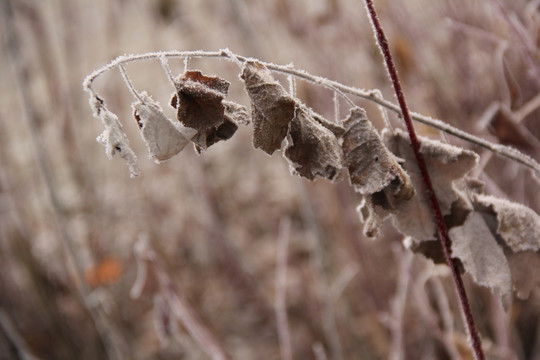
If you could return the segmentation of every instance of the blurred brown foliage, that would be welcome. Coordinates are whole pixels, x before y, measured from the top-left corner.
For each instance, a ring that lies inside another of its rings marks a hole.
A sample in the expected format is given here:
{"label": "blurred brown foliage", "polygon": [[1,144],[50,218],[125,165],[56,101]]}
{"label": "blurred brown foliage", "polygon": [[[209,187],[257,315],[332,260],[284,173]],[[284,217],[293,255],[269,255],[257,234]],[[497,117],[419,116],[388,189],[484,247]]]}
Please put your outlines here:
{"label": "blurred brown foliage", "polygon": [[[95,139],[102,127],[92,116],[80,84],[86,74],[120,54],[179,49],[213,50],[228,47],[236,53],[282,64],[293,62],[297,68],[358,87],[379,88],[389,100],[392,95],[362,4],[351,0],[184,1],[180,0],[47,1],[13,0],[13,28],[19,40],[18,59],[30,91],[26,99],[21,99],[6,32],[2,31],[0,99],[0,359],[15,359],[32,354],[40,359],[93,359],[106,357],[107,347],[122,344],[117,350],[126,359],[204,359],[208,356],[185,330],[163,307],[156,278],[149,277],[139,299],[129,297],[138,269],[132,246],[141,236],[146,237],[169,278],[233,359],[279,359],[280,353],[274,310],[278,226],[283,218],[291,219],[286,286],[286,302],[293,358],[366,359],[448,359],[469,358],[461,317],[447,269],[403,251],[400,236],[388,225],[383,237],[374,242],[364,238],[355,208],[360,200],[346,182],[308,181],[290,176],[285,159],[253,150],[249,131],[240,127],[234,139],[215,145],[202,155],[190,150],[159,166],[142,156],[146,151],[130,109],[131,97],[118,76],[107,75],[96,84],[123,124],[141,161],[142,176],[130,180],[122,160],[107,161]],[[494,141],[507,142],[539,160],[540,112],[534,105],[540,89],[540,15],[537,1],[513,0],[380,1],[375,2],[394,51],[410,108]],[[527,301],[516,300],[507,314],[492,293],[469,282],[468,292],[489,359],[538,359],[540,355],[540,294],[537,288]],[[540,212],[538,185],[521,166],[449,137],[448,141],[479,152],[488,193],[518,201]],[[166,105],[172,90],[156,64],[131,64],[130,75],[136,85]],[[249,106],[233,64],[208,60],[192,60],[190,68],[225,77],[231,84],[228,95]],[[298,81],[297,95],[318,112],[331,119],[334,109],[331,92]],[[88,308],[100,307],[115,340],[104,338]],[[43,149],[39,149],[24,118],[31,107]],[[75,269],[81,268],[90,291],[83,301]],[[44,164],[59,199],[52,204],[44,178]],[[370,112],[381,128],[374,105],[358,102]],[[419,125],[421,134],[439,136],[435,131]],[[66,246],[66,236],[74,247],[76,259]],[[184,64],[171,64],[174,72],[181,73]]]}

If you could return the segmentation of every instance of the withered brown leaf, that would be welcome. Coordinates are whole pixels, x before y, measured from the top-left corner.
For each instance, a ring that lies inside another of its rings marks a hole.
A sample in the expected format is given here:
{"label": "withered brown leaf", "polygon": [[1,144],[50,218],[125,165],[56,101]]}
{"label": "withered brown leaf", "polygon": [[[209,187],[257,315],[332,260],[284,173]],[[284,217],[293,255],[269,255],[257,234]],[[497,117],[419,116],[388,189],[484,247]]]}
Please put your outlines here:
{"label": "withered brown leaf", "polygon": [[271,155],[276,150],[280,149],[282,141],[286,137],[289,123],[293,118],[296,105],[296,101],[289,95],[280,83],[274,80],[269,70],[262,64],[256,61],[246,61],[242,71],[241,77],[244,81],[247,93],[251,100],[253,127],[254,125],[254,134],[253,143],[255,148],[259,148]]}
{"label": "withered brown leaf", "polygon": [[229,139],[234,135],[238,128],[238,125],[243,124],[249,124],[250,119],[246,108],[239,104],[229,101],[223,101],[224,109],[225,109],[223,121],[218,126],[209,128],[204,131],[200,131],[192,140],[195,144],[195,147],[198,153],[201,153],[214,144],[220,141]]}
{"label": "withered brown leaf", "polygon": [[[403,167],[409,175],[417,194],[408,201],[402,201],[396,204],[394,214],[394,221],[400,231],[404,234],[412,237],[414,241],[435,240],[436,226],[433,218],[429,201],[418,166],[406,132],[397,128],[394,134],[387,132],[383,133],[384,142],[393,153],[400,158],[404,159]],[[443,216],[452,216],[452,204],[460,199],[464,178],[471,169],[475,167],[478,161],[478,156],[474,152],[461,148],[423,137],[419,137],[420,145],[420,151],[424,157]]]}
{"label": "withered brown leaf", "polygon": [[246,111],[240,105],[223,101],[228,92],[229,82],[220,78],[203,75],[200,71],[186,71],[175,83],[177,91],[171,99],[171,106],[177,109],[177,118],[184,125],[194,129],[198,132],[192,139],[198,152],[201,153],[216,142],[229,139],[238,130],[235,120],[244,121]]}
{"label": "withered brown leaf", "polygon": [[179,123],[174,123],[166,117],[159,104],[152,99],[146,92],[139,94],[142,101],[138,101],[132,104],[134,112],[134,116],[140,129],[142,137],[146,144],[151,157],[158,162],[164,161],[179,153],[189,142],[191,138],[197,131],[190,128],[184,127]]}
{"label": "withered brown leaf", "polygon": [[540,286],[540,216],[531,209],[521,204],[483,194],[474,194],[472,197],[476,211],[482,214],[491,231],[498,238],[510,266],[513,287],[519,297],[524,299],[528,297],[533,288]]}
{"label": "withered brown leaf", "polygon": [[337,138],[332,132],[315,121],[309,112],[309,110],[302,106],[297,106],[295,112],[293,120],[289,124],[289,129],[283,151],[285,156],[289,162],[292,173],[305,177],[311,181],[319,177],[328,179],[332,181],[337,181],[341,179],[341,172],[343,160],[343,153]]}
{"label": "withered brown leaf", "polygon": [[[391,204],[385,190],[367,197],[357,210],[365,222],[364,233],[369,236],[377,236],[380,223],[392,214],[395,226],[405,235],[411,237],[410,245],[411,249],[433,251],[430,246],[426,246],[422,242],[436,239],[436,226],[431,211],[430,203],[424,188],[423,180],[416,164],[416,160],[406,133],[398,128],[394,133],[383,131],[383,141],[391,152],[397,157],[403,160],[403,168],[410,177],[413,186],[416,194],[408,200],[394,198]],[[444,216],[452,222],[455,215],[461,219],[458,223],[463,222],[466,214],[461,208],[465,183],[464,176],[477,164],[477,155],[473,152],[423,137],[419,137],[421,153],[424,157]]]}
{"label": "withered brown leaf", "polygon": [[356,191],[364,195],[370,195],[386,189],[390,187],[389,195],[398,199],[409,199],[415,193],[409,177],[397,162],[395,157],[385,146],[376,130],[368,119],[364,109],[357,107],[351,110],[349,115],[344,122],[345,131],[342,145],[345,156],[345,163],[348,169],[350,182]]}
{"label": "withered brown leaf", "polygon": [[186,126],[193,128],[199,131],[218,126],[222,122],[224,114],[224,108],[222,101],[228,93],[229,82],[218,77],[205,76],[199,71],[186,71],[183,75],[179,77],[175,84],[177,92],[171,100],[171,106],[177,109],[177,116],[179,121]]}

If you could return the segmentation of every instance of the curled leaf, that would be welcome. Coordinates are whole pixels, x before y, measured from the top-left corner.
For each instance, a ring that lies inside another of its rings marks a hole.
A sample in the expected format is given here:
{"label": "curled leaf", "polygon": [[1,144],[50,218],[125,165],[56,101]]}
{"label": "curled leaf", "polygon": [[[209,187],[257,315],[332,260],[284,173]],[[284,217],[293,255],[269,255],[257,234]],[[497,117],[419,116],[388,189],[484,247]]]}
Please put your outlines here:
{"label": "curled leaf", "polygon": [[166,117],[158,103],[153,100],[145,91],[139,95],[142,101],[138,101],[132,104],[134,112],[134,116],[140,129],[142,137],[147,146],[150,156],[158,162],[166,160],[179,153],[189,142],[192,137],[196,134],[196,130],[190,128],[184,127],[179,123],[174,123]]}
{"label": "curled leaf", "polygon": [[102,100],[96,97],[92,97],[90,100],[90,105],[93,110],[94,116],[100,119],[105,129],[96,139],[101,144],[105,147],[105,153],[110,160],[117,152],[126,161],[131,177],[138,176],[139,172],[137,157],[129,145],[129,141],[116,115],[105,108]]}
{"label": "curled leaf", "polygon": [[261,63],[254,61],[246,61],[241,76],[245,83],[246,90],[251,101],[254,136],[253,143],[255,148],[259,148],[271,155],[276,150],[280,149],[282,141],[287,135],[289,122],[293,119],[296,105],[296,101],[288,94],[281,84],[273,79],[269,70]]}
{"label": "curled leaf", "polygon": [[[173,96],[170,103],[172,107],[177,108],[177,118],[184,125],[197,131],[196,135],[191,139],[195,144],[196,148],[199,153],[205,150],[210,146],[221,140],[229,139],[235,133],[237,126],[233,120],[226,116],[226,107],[223,101],[228,92],[229,82],[218,77],[212,77],[203,75],[200,71],[187,71],[179,78],[175,84],[177,91]],[[238,108],[233,109],[229,103],[229,109],[235,112]]]}
{"label": "curled leaf", "polygon": [[397,162],[395,156],[386,148],[377,132],[373,127],[367,117],[365,110],[357,107],[352,109],[348,117],[344,122],[345,130],[342,147],[345,155],[345,162],[348,169],[350,182],[356,191],[364,195],[370,195],[388,189],[389,196],[399,199],[409,199],[415,193],[409,177]]}
{"label": "curled leaf", "polygon": [[[436,239],[436,225],[433,219],[429,202],[413,151],[410,146],[408,136],[404,131],[398,129],[393,133],[385,130],[382,135],[384,144],[403,164],[403,169],[408,175],[415,190],[415,194],[409,199],[392,198],[388,196],[388,189],[392,189],[392,183],[387,189],[369,195],[358,209],[361,216],[366,222],[364,229],[364,233],[369,236],[377,236],[379,227],[386,217],[392,216],[394,223],[401,233],[412,238],[409,242],[410,248],[415,251],[426,252],[431,254],[440,253],[440,247],[435,241],[423,243],[423,242]],[[455,225],[461,225],[472,207],[464,195],[464,188],[467,183],[464,176],[477,164],[477,156],[474,152],[419,136],[420,146],[420,151],[424,157],[435,191],[440,203],[441,209],[446,221]]]}
{"label": "curled leaf", "polygon": [[295,115],[293,119],[289,124],[289,129],[284,147],[284,155],[290,163],[291,172],[307,178],[313,180],[318,177],[326,178],[332,181],[338,181],[341,177],[341,171],[343,160],[343,154],[337,138],[332,132],[315,121],[306,108],[298,106],[295,111]]}
{"label": "curled leaf", "polygon": [[[429,200],[425,190],[423,182],[414,154],[410,145],[408,136],[404,131],[396,129],[395,133],[383,132],[384,142],[395,155],[404,160],[403,167],[409,176],[417,194],[408,201],[402,201],[395,204],[394,221],[400,231],[417,242],[436,239],[436,226],[432,216]],[[464,178],[477,163],[478,157],[474,152],[461,148],[423,137],[419,137],[420,145],[420,151],[425,160],[442,213],[447,219],[452,217],[453,204],[461,199],[465,182]]]}
{"label": "curled leaf", "polygon": [[177,92],[171,100],[171,105],[177,109],[178,120],[184,125],[195,129],[199,131],[218,126],[223,121],[224,111],[224,107],[222,101],[227,94],[229,85],[227,81],[217,77],[211,77],[203,75],[200,71],[186,71],[177,81],[175,84]]}
{"label": "curled leaf", "polygon": [[203,131],[199,131],[195,137],[191,140],[196,144],[196,150],[201,153],[212,145],[220,141],[230,139],[234,134],[238,128],[238,125],[242,124],[247,125],[250,121],[249,115],[246,108],[239,104],[229,101],[223,101],[224,109],[225,109],[223,121],[218,126],[209,128]]}

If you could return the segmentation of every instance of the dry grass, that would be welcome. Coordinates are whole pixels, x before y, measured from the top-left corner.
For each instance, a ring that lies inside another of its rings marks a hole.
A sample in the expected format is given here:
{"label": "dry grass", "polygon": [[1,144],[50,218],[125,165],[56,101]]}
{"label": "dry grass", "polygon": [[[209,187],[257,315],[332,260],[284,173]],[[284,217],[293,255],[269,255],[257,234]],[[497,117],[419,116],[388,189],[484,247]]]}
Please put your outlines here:
{"label": "dry grass", "polygon": [[[0,360],[32,355],[42,359],[92,359],[110,357],[144,359],[206,359],[208,349],[222,347],[234,359],[280,359],[282,353],[275,314],[278,239],[285,243],[279,224],[290,220],[285,288],[288,330],[294,359],[399,359],[447,359],[470,358],[457,302],[447,270],[417,256],[410,258],[401,247],[401,238],[390,225],[376,242],[364,238],[355,208],[359,199],[347,183],[309,182],[290,176],[285,159],[252,150],[250,132],[242,128],[232,140],[212,146],[202,157],[190,149],[160,166],[142,156],[146,151],[130,112],[131,97],[118,75],[107,75],[97,83],[110,108],[119,115],[139,157],[142,175],[131,180],[121,160],[107,161],[95,139],[102,127],[91,115],[80,83],[86,74],[120,54],[179,49],[214,50],[227,47],[237,53],[281,64],[293,62],[297,68],[357,87],[380,88],[387,99],[393,98],[362,4],[353,0],[187,1],[74,1],[14,1],[13,25],[20,42],[18,62],[25,71],[30,92],[23,103],[3,31],[0,66]],[[380,1],[376,3],[390,40],[411,109],[437,118],[482,137],[514,146],[539,161],[539,110],[525,114],[524,105],[539,93],[538,38],[540,15],[530,1],[465,1]],[[536,359],[540,357],[540,294],[537,288],[527,301],[515,299],[511,310],[505,314],[497,298],[466,279],[475,318],[489,359]],[[481,174],[489,192],[540,210],[538,186],[524,167],[449,137],[449,141],[478,151],[486,163]],[[166,104],[172,90],[157,63],[129,65],[133,83]],[[194,59],[189,67],[225,77],[232,83],[229,95],[249,105],[233,63]],[[329,119],[334,114],[331,92],[298,81],[297,96]],[[520,124],[512,128],[504,116],[497,117],[493,132],[480,124],[487,108],[498,101],[519,117]],[[146,261],[149,275],[138,299],[129,297],[140,265]],[[24,111],[35,110],[35,130],[44,147],[38,151]],[[142,238],[148,239],[147,250],[155,258],[140,260],[133,247]],[[53,205],[44,178],[43,163],[51,175],[50,183],[59,198]],[[187,302],[192,326],[176,320]],[[383,124],[374,105],[358,102],[373,114],[379,129]],[[418,127],[424,135],[439,136],[430,127]],[[174,73],[182,72],[183,64],[170,62]],[[84,283],[76,279],[80,268]]]}

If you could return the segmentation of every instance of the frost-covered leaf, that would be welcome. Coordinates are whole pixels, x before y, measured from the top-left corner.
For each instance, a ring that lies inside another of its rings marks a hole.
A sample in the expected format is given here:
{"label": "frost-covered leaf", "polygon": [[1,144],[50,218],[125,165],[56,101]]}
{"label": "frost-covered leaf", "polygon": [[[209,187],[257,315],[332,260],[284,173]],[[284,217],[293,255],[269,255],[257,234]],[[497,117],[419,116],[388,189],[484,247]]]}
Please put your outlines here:
{"label": "frost-covered leaf", "polygon": [[280,83],[274,80],[269,70],[261,63],[254,61],[246,61],[241,76],[245,83],[246,90],[251,100],[253,127],[254,125],[254,136],[253,143],[255,148],[259,148],[271,155],[276,150],[280,149],[283,140],[287,134],[289,122],[293,119],[296,105],[296,101],[290,96]]}
{"label": "frost-covered leaf", "polygon": [[184,125],[195,129],[199,131],[203,131],[209,128],[217,126],[222,123],[224,114],[224,107],[222,101],[228,93],[229,82],[218,77],[212,77],[203,75],[200,71],[186,71],[175,83],[177,92],[171,100],[171,105],[177,109],[178,120]]}
{"label": "frost-covered leaf", "polygon": [[312,111],[312,115],[314,120],[316,121],[321,125],[332,132],[337,138],[341,138],[345,132],[345,128],[342,126],[338,124],[331,122],[327,120],[322,116]]}
{"label": "frost-covered leaf", "polygon": [[166,117],[158,103],[153,100],[145,91],[139,95],[143,102],[139,101],[132,104],[134,112],[134,116],[139,126],[143,139],[147,146],[150,156],[158,162],[166,160],[179,153],[189,143],[191,138],[196,134],[196,130],[182,126],[179,122],[174,123]]}
{"label": "frost-covered leaf", "polygon": [[248,125],[250,121],[249,113],[245,107],[239,104],[229,101],[222,101],[225,109],[223,122],[216,127],[208,128],[206,131],[198,133],[193,140],[196,144],[196,150],[200,153],[202,152],[212,145],[220,141],[229,139],[234,135],[238,128],[238,125]]}
{"label": "frost-covered leaf", "polygon": [[364,195],[369,195],[387,190],[389,206],[396,198],[401,200],[411,198],[414,192],[410,179],[396,160],[395,156],[389,152],[376,130],[368,119],[365,110],[357,107],[352,109],[348,117],[344,122],[345,130],[342,147],[345,155],[345,162],[348,169],[350,182],[356,191]]}
{"label": "frost-covered leaf", "polygon": [[299,105],[295,111],[295,115],[293,119],[289,124],[289,129],[283,151],[285,156],[289,162],[292,173],[308,178],[309,180],[313,180],[318,177],[326,178],[332,181],[336,181],[340,179],[343,160],[343,153],[337,138],[332,132],[315,121],[307,109]]}
{"label": "frost-covered leaf", "polygon": [[455,227],[449,230],[449,235],[452,242],[452,256],[459,259],[462,263],[466,272],[470,274],[475,282],[478,284],[492,289],[493,293],[500,296],[505,307],[508,308],[511,302],[512,290],[512,277],[509,265],[502,248],[498,245],[497,241],[491,232],[482,215],[476,212],[471,212],[462,226]]}
{"label": "frost-covered leaf", "polygon": [[[399,230],[404,234],[411,237],[418,242],[435,239],[436,227],[432,214],[430,204],[416,160],[407,135],[404,131],[397,129],[394,134],[387,131],[383,132],[383,139],[388,148],[398,157],[404,160],[403,167],[410,177],[416,193],[410,200],[398,202],[395,206],[394,220]],[[423,137],[419,137],[420,145],[420,151],[424,157],[443,216],[451,216],[452,205],[460,199],[460,188],[464,183],[463,178],[477,163],[478,157],[474,152]]]}
{"label": "frost-covered leaf", "polygon": [[496,216],[496,228],[494,230],[514,252],[525,251],[529,250],[536,251],[540,250],[540,216],[531,209],[523,205],[506,200],[487,195],[478,194],[473,197],[475,205],[482,211]]}
{"label": "frost-covered leaf", "polygon": [[197,151],[201,153],[209,147],[219,141],[228,139],[233,136],[237,129],[235,118],[245,122],[242,106],[231,102],[224,102],[223,100],[227,94],[229,85],[227,81],[217,77],[204,76],[200,71],[187,71],[176,82],[177,93],[173,95],[170,104],[177,109],[177,118],[184,125],[194,129],[198,132],[191,139],[194,143]]}
{"label": "frost-covered leaf", "polygon": [[225,110],[225,117],[229,120],[233,122],[238,125],[250,125],[251,119],[249,113],[246,107],[237,103],[230,101],[224,100],[223,103]]}
{"label": "frost-covered leaf", "polygon": [[105,108],[102,100],[96,97],[92,97],[90,100],[90,105],[93,111],[94,116],[100,119],[105,129],[96,139],[101,144],[105,147],[105,153],[110,160],[117,152],[126,161],[131,177],[140,175],[136,156],[129,145],[129,141],[116,115]]}
{"label": "frost-covered leaf", "polygon": [[490,228],[492,233],[496,235],[503,248],[511,270],[513,287],[520,298],[526,299],[534,288],[540,286],[540,216],[531,209],[521,204],[483,194],[473,194],[473,200],[476,211],[481,214]]}

